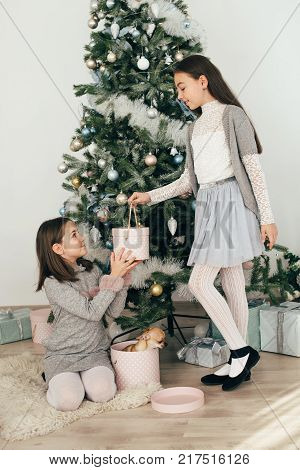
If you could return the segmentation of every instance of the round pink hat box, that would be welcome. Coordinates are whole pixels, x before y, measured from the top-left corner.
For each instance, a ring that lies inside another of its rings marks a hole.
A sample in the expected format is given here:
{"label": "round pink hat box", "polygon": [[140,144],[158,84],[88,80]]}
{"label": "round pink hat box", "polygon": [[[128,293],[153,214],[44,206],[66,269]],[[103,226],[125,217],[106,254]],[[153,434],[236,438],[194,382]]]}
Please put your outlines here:
{"label": "round pink hat box", "polygon": [[111,345],[111,361],[116,374],[116,384],[118,390],[123,390],[127,388],[133,388],[139,385],[145,385],[153,383],[160,383],[159,348],[144,350],[146,351],[133,352],[121,351],[128,345],[137,343],[137,340],[132,340],[130,341],[122,342]]}
{"label": "round pink hat box", "polygon": [[187,413],[195,410],[203,406],[204,402],[204,393],[199,389],[192,387],[173,387],[162,390],[156,392],[152,394],[151,399],[151,404],[153,409],[160,412],[167,413]]}

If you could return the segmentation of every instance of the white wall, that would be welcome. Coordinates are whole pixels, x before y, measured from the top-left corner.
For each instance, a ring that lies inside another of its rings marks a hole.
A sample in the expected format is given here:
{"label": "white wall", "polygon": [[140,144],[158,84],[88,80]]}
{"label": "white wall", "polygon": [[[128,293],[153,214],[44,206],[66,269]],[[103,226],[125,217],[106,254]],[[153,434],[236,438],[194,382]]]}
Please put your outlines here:
{"label": "white wall", "polygon": [[[0,305],[19,305],[48,303],[44,294],[34,292],[37,279],[35,248],[36,231],[42,221],[59,215],[58,210],[69,194],[60,187],[65,176],[58,173],[56,168],[63,152],[68,151],[69,142],[78,121],[82,99],[74,97],[72,84],[90,82],[90,76],[83,62],[83,47],[89,40],[90,31],[87,25],[90,0],[71,0],[44,2],[33,0],[11,2],[2,0],[10,18],[0,5],[1,83],[1,206],[1,242]],[[287,246],[296,253],[300,253],[299,233],[300,219],[297,204],[299,200],[299,132],[296,125],[300,105],[298,88],[300,75],[299,52],[299,11],[294,15],[245,87],[244,85],[297,4],[297,0],[267,0],[263,1],[217,0],[206,1],[189,0],[190,14],[206,29],[208,46],[206,53],[220,69],[233,90],[238,93],[244,86],[240,99],[255,124],[264,148],[262,163],[266,174],[272,205],[279,231],[277,242]]]}

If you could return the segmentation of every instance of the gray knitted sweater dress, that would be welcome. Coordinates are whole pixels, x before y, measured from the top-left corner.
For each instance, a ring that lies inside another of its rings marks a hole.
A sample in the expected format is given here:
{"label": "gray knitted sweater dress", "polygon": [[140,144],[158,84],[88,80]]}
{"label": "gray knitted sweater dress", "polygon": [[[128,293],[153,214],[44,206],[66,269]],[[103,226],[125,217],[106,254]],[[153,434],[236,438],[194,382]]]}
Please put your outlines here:
{"label": "gray knitted sweater dress", "polygon": [[52,276],[46,278],[44,284],[45,292],[51,306],[54,316],[53,329],[49,337],[45,338],[42,343],[46,350],[43,361],[46,382],[47,386],[51,378],[56,375],[63,372],[78,372],[98,366],[105,366],[114,371],[110,360],[110,347],[111,341],[103,322],[103,315],[107,314],[114,318],[118,317],[124,309],[129,285],[131,280],[131,272],[127,273],[124,277],[108,275],[104,275],[96,265],[89,273],[84,266],[80,265],[75,269],[76,277],[80,280],[72,282],[68,281],[60,282]]}

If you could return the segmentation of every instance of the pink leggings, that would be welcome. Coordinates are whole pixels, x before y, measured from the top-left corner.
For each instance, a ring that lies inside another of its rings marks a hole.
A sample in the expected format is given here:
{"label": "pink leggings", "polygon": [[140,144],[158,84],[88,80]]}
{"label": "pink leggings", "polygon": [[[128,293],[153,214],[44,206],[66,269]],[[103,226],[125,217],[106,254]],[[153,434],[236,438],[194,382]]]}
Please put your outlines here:
{"label": "pink leggings", "polygon": [[115,382],[114,373],[108,367],[102,366],[98,366],[87,370],[79,372],[66,372],[60,373],[51,378],[47,392],[47,399],[49,404],[59,411],[72,411],[78,408],[86,395],[87,399],[94,402],[105,402],[112,399],[115,396],[117,389]]}
{"label": "pink leggings", "polygon": [[[242,264],[231,267],[218,267],[206,265],[194,265],[189,281],[188,286],[193,295],[197,298],[221,333],[230,349],[238,349],[247,345],[246,341],[248,321],[248,305],[245,288],[245,279]],[[221,283],[226,297],[226,299],[221,295],[214,285],[215,278],[220,270]]]}

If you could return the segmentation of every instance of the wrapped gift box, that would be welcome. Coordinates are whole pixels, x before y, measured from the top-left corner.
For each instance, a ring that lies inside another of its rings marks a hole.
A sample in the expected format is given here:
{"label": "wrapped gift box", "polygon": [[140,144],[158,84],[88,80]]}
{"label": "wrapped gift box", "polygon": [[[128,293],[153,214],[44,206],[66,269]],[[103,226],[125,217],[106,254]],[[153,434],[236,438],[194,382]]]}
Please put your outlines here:
{"label": "wrapped gift box", "polygon": [[276,353],[300,357],[300,304],[295,302],[284,302],[277,306],[272,306],[267,309],[260,312],[261,345],[261,350]]}
{"label": "wrapped gift box", "polygon": [[217,366],[225,363],[229,360],[230,354],[230,350],[225,341],[221,339],[222,340],[217,340],[208,337],[204,338],[194,337],[189,343],[177,352],[178,359],[183,360],[187,363],[206,367],[213,368]]}
{"label": "wrapped gift box", "polygon": [[[261,344],[260,321],[260,310],[264,310],[270,308],[270,302],[265,301],[260,299],[248,301],[249,313],[247,333],[246,343],[258,351],[262,350],[261,349]],[[210,336],[216,339],[224,339],[222,335],[218,329],[211,320],[211,325],[209,332]]]}
{"label": "wrapped gift box", "polygon": [[51,333],[53,329],[52,324],[47,322],[49,316],[51,312],[51,308],[42,308],[44,309],[33,310],[30,312],[30,316],[32,333],[32,339],[34,343],[42,344],[43,339],[47,338]]}
{"label": "wrapped gift box", "polygon": [[32,336],[30,317],[30,308],[22,308],[14,311],[0,312],[0,344],[5,344],[13,342],[31,338]]}

